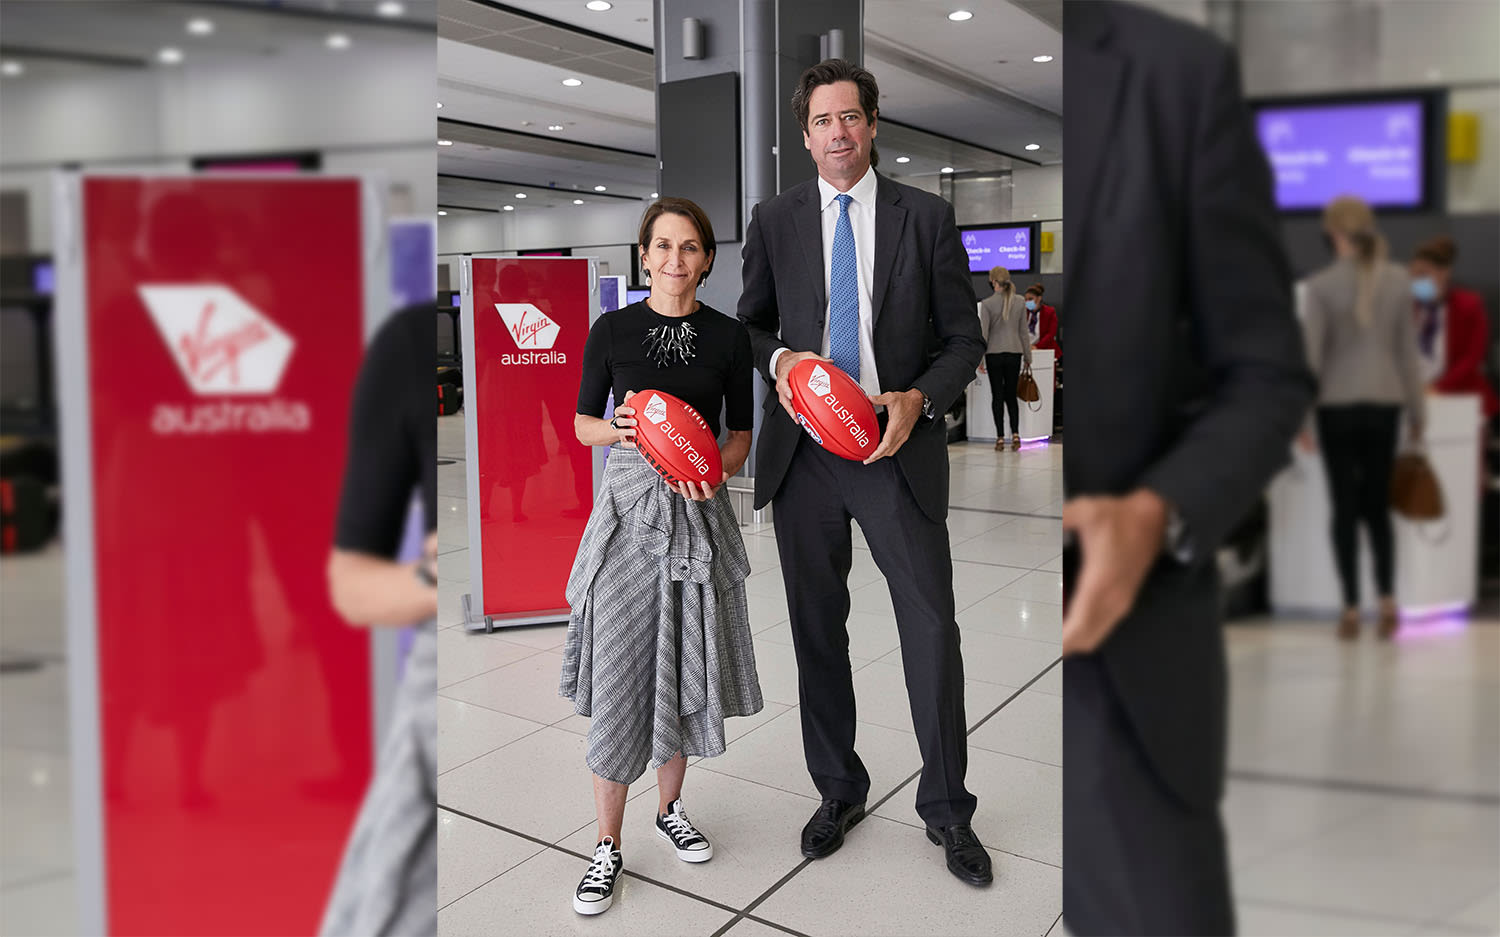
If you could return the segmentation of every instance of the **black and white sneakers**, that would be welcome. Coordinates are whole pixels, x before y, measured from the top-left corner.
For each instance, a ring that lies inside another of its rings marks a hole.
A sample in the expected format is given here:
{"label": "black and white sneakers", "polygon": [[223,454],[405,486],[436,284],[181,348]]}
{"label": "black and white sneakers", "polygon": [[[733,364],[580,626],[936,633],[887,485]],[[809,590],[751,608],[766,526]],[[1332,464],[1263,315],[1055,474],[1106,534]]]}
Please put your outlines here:
{"label": "black and white sneakers", "polygon": [[597,844],[593,859],[585,875],[577,887],[574,899],[574,910],[580,914],[593,915],[602,913],[610,907],[613,898],[616,882],[623,867],[622,853],[615,847],[613,837],[607,836]]}
{"label": "black and white sneakers", "polygon": [[689,822],[680,798],[671,803],[667,814],[657,816],[656,827],[658,835],[673,845],[679,859],[689,862],[707,862],[712,856],[712,848],[710,842]]}

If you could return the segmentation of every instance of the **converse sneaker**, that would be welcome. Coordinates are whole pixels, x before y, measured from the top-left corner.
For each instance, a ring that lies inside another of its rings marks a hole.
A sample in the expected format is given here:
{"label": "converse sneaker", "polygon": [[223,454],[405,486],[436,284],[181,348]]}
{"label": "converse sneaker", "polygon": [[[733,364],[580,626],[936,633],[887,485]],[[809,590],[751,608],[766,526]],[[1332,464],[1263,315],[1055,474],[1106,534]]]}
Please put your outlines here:
{"label": "converse sneaker", "polygon": [[622,853],[615,847],[613,837],[606,836],[596,847],[593,860],[577,888],[573,902],[576,913],[593,915],[602,913],[611,906],[616,881],[623,867]]}
{"label": "converse sneaker", "polygon": [[679,798],[672,803],[666,815],[657,815],[656,826],[658,835],[672,844],[679,859],[689,862],[706,862],[712,857],[712,848],[709,842],[690,822]]}

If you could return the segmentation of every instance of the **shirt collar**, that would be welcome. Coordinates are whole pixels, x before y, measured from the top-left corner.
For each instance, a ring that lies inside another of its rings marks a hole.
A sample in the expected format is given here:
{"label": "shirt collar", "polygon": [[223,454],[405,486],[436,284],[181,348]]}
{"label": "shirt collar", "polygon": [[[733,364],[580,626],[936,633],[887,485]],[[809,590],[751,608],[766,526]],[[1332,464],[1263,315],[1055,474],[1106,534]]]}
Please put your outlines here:
{"label": "shirt collar", "polygon": [[[873,206],[877,187],[877,177],[872,166],[857,183],[849,189],[847,194],[851,196],[854,202],[866,206]],[[820,209],[827,209],[833,202],[839,191],[819,175],[818,182],[820,197]]]}

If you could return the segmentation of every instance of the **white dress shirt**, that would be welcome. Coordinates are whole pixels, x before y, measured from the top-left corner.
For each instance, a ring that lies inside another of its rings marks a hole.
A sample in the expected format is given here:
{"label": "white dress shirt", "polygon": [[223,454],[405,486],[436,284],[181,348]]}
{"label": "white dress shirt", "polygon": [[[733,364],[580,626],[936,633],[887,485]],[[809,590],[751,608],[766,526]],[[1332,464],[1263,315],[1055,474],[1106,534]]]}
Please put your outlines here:
{"label": "white dress shirt", "polygon": [[[860,385],[867,394],[873,396],[881,394],[873,347],[873,305],[872,296],[874,267],[877,178],[872,168],[868,169],[864,176],[846,192],[851,196],[848,212],[855,243],[856,263],[858,276]],[[833,243],[841,210],[836,197],[841,192],[820,176],[818,180],[821,207],[824,290],[825,297],[824,332],[820,354],[829,357],[831,308],[827,305],[830,289]],[[777,359],[784,348],[773,353],[770,364],[771,376],[774,381]]]}

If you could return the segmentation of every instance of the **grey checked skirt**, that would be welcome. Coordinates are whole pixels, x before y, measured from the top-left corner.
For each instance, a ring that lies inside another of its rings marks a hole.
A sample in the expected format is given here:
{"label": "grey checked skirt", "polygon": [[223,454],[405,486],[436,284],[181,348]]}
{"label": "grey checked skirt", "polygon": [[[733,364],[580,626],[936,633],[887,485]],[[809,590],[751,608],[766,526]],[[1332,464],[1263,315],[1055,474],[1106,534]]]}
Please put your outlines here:
{"label": "grey checked skirt", "polygon": [[726,751],[724,718],[758,713],[764,705],[756,671],[744,587],[750,567],[731,504],[723,488],[711,502],[691,502],[670,490],[636,450],[612,447],[605,474],[565,590],[571,609],[559,693],[572,701],[578,714],[592,717],[586,761],[593,774],[627,785],[678,754],[713,757]]}

